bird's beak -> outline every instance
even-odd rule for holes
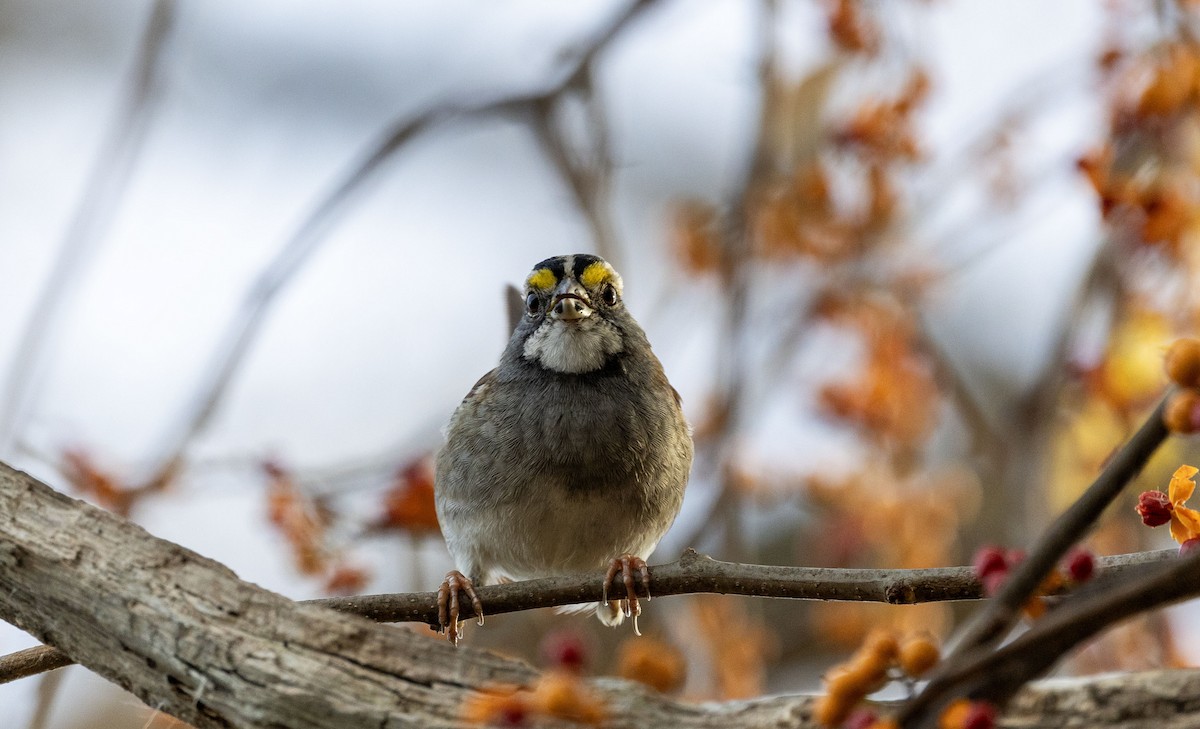
[[[569,280],[562,283],[553,298],[549,313],[550,317],[564,322],[578,322],[590,317],[593,311],[587,300],[587,293],[579,284]]]

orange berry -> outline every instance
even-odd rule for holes
[[[1036,591],[1035,595],[1049,595],[1058,593],[1064,585],[1065,581],[1064,575],[1060,572],[1056,570],[1051,570],[1039,585]]]
[[[852,670],[846,665],[841,665],[831,670],[824,678],[824,682],[827,693],[831,696],[853,703],[867,694],[867,679],[860,673]]]
[[[1166,426],[1172,433],[1188,434],[1200,431],[1200,390],[1188,389],[1174,393],[1169,400],[1164,411],[1163,419]]]
[[[606,714],[604,707],[587,689],[578,678],[565,673],[553,672],[544,675],[538,683],[531,699],[531,704],[547,715],[587,724],[598,724],[604,721]]]
[[[879,658],[883,662],[889,662],[895,659],[899,652],[899,646],[896,636],[890,632],[878,629],[871,632],[864,641],[860,654],[868,653]]]
[[[819,725],[827,727],[834,727],[841,723],[850,713],[857,700],[851,700],[831,693],[818,697],[813,707],[813,719]]]
[[[913,677],[918,677],[922,675],[935,665],[940,659],[940,650],[927,635],[918,635],[910,638],[904,642],[900,649],[898,660],[900,666],[905,673]]]
[[[938,729],[962,729],[972,709],[972,702],[966,699],[957,699],[947,706],[939,718]]]
[[[1043,616],[1047,610],[1047,603],[1043,598],[1035,596],[1029,599],[1023,607],[1024,614],[1031,620],[1036,620]]]
[[[1143,91],[1139,101],[1137,110],[1140,116],[1165,116],[1176,114],[1187,100],[1189,90],[1186,84],[1180,83],[1176,69],[1168,66],[1157,70],[1151,81]]]
[[[526,726],[533,708],[529,705],[528,694],[518,693],[516,687],[493,687],[484,693],[472,694],[466,698],[462,706],[462,718],[467,724],[515,726]]]
[[[645,637],[627,641],[621,646],[618,656],[618,674],[625,678],[638,681],[664,693],[678,689],[683,683],[686,677],[686,663],[684,657],[676,647],[663,641]]]
[[[1181,338],[1173,343],[1169,349],[1164,359],[1164,367],[1169,378],[1182,387],[1195,387],[1200,386],[1200,340],[1191,338]]]
[[[853,683],[857,688],[862,696],[872,693],[882,687],[887,682],[887,670],[891,664],[891,660],[883,660],[878,654],[858,654],[846,667],[846,672],[849,676],[845,680]]]
[[[859,677],[849,670],[849,664],[838,664],[825,673],[822,680],[827,692],[843,696],[859,693],[858,689]]]

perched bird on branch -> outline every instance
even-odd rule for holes
[[[435,488],[438,519],[458,570],[449,572],[439,589],[440,625],[453,643],[460,637],[461,600],[468,598],[482,625],[483,607],[473,587],[506,579],[519,580],[606,569],[605,590],[620,576],[619,598],[595,606],[601,622],[614,626],[639,613],[638,582],[649,599],[649,577],[645,562],[680,511],[693,455],[692,438],[679,401],[644,333],[623,303],[622,279],[608,262],[590,254],[557,256],[538,263],[524,282],[524,311],[497,366],[475,384],[450,419],[446,443],[437,456]]]

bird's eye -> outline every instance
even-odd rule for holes
[[[534,316],[540,313],[542,304],[539,296],[534,293],[530,293],[527,297],[525,303],[527,311],[530,316]]]
[[[614,306],[618,300],[618,295],[615,287],[611,284],[606,284],[601,293],[601,299],[607,306]]]

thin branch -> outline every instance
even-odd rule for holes
[[[1143,567],[1143,573],[1135,580],[1108,579],[1063,601],[1060,606],[1038,621],[1026,632],[998,650],[978,650],[970,654],[950,678],[964,688],[960,693],[1002,704],[1012,698],[1023,685],[1046,672],[1074,647],[1115,624],[1141,612],[1169,605],[1200,594],[1200,552],[1162,564]]]
[[[687,538],[686,544],[697,543],[704,535],[713,533],[719,520],[726,553],[739,557],[744,550],[737,515],[738,490],[731,486],[730,466],[743,411],[747,409],[747,348],[742,340],[746,337],[751,271],[747,269],[751,261],[751,209],[763,186],[770,180],[774,164],[770,149],[771,125],[779,111],[778,0],[762,0],[758,9],[756,73],[761,89],[758,129],[753,148],[722,222],[719,270],[725,287],[723,319],[720,323],[715,404],[717,423],[707,447],[699,451],[693,471],[715,474],[715,495]]]
[[[37,687],[35,708],[28,724],[28,729],[46,729],[49,725],[49,718],[53,711],[55,700],[61,694],[62,680],[65,673],[59,672],[53,672],[42,676]]]
[[[560,88],[534,109],[533,132],[560,176],[570,190],[575,206],[587,222],[598,254],[616,264],[617,238],[610,213],[607,209],[612,172],[611,140],[602,102],[596,86],[596,60],[620,27],[615,27],[601,42],[593,43],[581,59],[576,69]],[[573,152],[559,120],[554,119],[553,112],[560,107],[565,94],[576,90],[582,97],[585,108],[586,135],[591,146],[589,159],[580,161]],[[621,25],[627,25],[652,5],[652,1],[638,0],[622,16]]]
[[[1133,437],[1120,448],[1088,490],[1051,525],[1026,558],[1003,585],[996,599],[989,601],[968,625],[956,649],[936,671],[923,691],[904,708],[903,717],[907,720],[916,720],[942,701],[954,684],[952,679],[964,658],[977,648],[997,645],[1020,617],[1022,608],[1057,562],[1094,524],[1107,507],[1139,472],[1168,435],[1162,416],[1167,400],[1165,396]]]
[[[0,657],[0,684],[9,682],[43,673],[74,664],[73,660],[56,649],[46,646],[37,646]]]
[[[564,121],[553,118],[557,104],[547,103],[535,109],[533,129],[535,136],[557,172],[571,192],[574,205],[587,222],[598,253],[604,258],[615,262],[615,235],[609,214],[606,209],[609,178],[612,164],[607,147],[607,125],[603,123],[602,116],[589,73],[581,84],[588,110],[588,124],[593,146],[592,158],[584,161],[575,158],[562,126]]]
[[[354,195],[382,164],[423,131],[450,118],[494,108],[490,106],[480,108],[450,107],[430,111],[395,125],[386,131],[333,187],[299,224],[270,263],[264,268],[250,287],[218,343],[204,371],[205,375],[176,426],[170,429],[156,452],[160,455],[148,481],[161,481],[163,475],[178,464],[187,445],[208,423],[267,315],[277,295],[311,257]]]
[[[12,367],[5,379],[0,407],[0,454],[9,454],[27,418],[39,388],[38,377],[43,370],[64,311],[107,231],[119,202],[127,187],[149,131],[156,100],[162,89],[163,68],[169,36],[176,17],[176,0],[157,0],[150,13],[129,80],[115,118],[107,130],[61,242],[54,264],[40,291],[14,350],[17,354]]]
[[[901,605],[933,602],[981,599],[983,590],[971,567],[887,570],[795,567],[742,564],[715,560],[689,549],[677,562],[651,567],[652,594],[656,597],[704,593],[828,601],[873,602]],[[595,602],[604,596],[599,574],[549,578],[480,587],[476,589],[488,615]],[[302,602],[360,616],[378,622],[414,622],[436,625],[439,611],[436,591],[314,599]],[[52,647],[38,647],[0,658],[0,684],[70,664],[71,660]],[[1176,560],[1177,550],[1171,549],[1103,557],[1097,560],[1101,575],[1114,578],[1135,576],[1149,564]],[[475,617],[470,605],[462,605],[462,619]]]

